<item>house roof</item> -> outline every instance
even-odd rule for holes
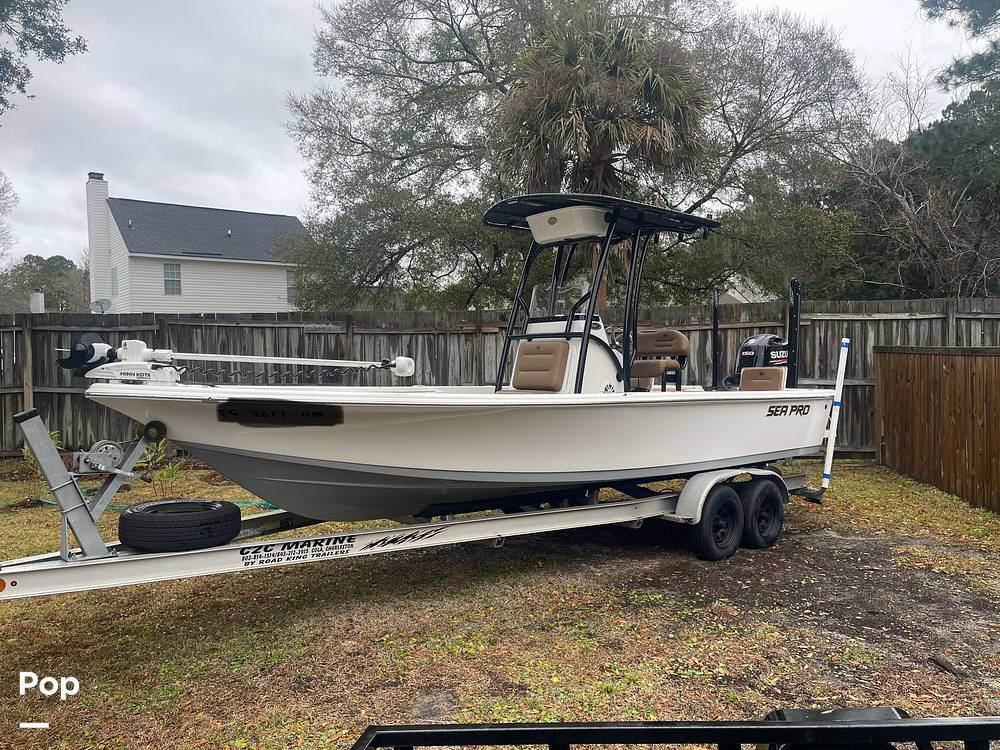
[[[107,198],[109,208],[130,253],[270,262],[282,262],[274,253],[276,242],[285,235],[304,235],[305,229],[297,217],[291,216],[153,202],[121,198]]]

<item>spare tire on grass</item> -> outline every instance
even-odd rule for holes
[[[241,527],[241,512],[234,503],[216,500],[168,500],[143,503],[127,508],[119,517],[119,539],[125,545],[140,551],[159,552],[187,551],[212,547],[226,544],[237,536]]]

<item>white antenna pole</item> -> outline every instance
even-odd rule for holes
[[[821,487],[824,491],[829,488],[841,405],[846,373],[847,358],[850,345],[850,339],[844,337],[841,342],[834,398],[832,405],[827,438],[826,453]]]

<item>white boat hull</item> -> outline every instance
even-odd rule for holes
[[[719,392],[575,394],[492,393],[492,388],[363,388],[100,383],[89,388],[87,396],[144,424],[155,420],[166,424],[169,439],[258,496],[296,514],[323,520],[351,520],[421,516],[431,508],[576,487],[683,475],[703,470],[755,464],[813,453],[822,447],[833,391]],[[220,421],[218,407],[234,399],[265,400],[278,404],[275,414],[312,406],[337,408],[342,423],[332,425],[302,425],[277,417],[263,426]]]

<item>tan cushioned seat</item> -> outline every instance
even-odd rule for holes
[[[690,355],[690,342],[687,336],[680,332],[672,329],[661,329],[650,331],[638,331],[638,338],[637,353],[642,356],[677,357]]]
[[[564,381],[569,351],[569,343],[565,341],[522,341],[518,347],[512,381],[513,387],[518,390],[560,391]]]
[[[651,378],[656,379],[660,378],[665,370],[677,370],[681,368],[680,361],[672,359],[661,359],[657,360],[638,360],[633,362],[630,369],[630,376],[634,378]]]
[[[767,367],[763,368],[746,368],[741,371],[740,391],[769,391],[784,390],[786,383],[787,369],[782,367]]]

